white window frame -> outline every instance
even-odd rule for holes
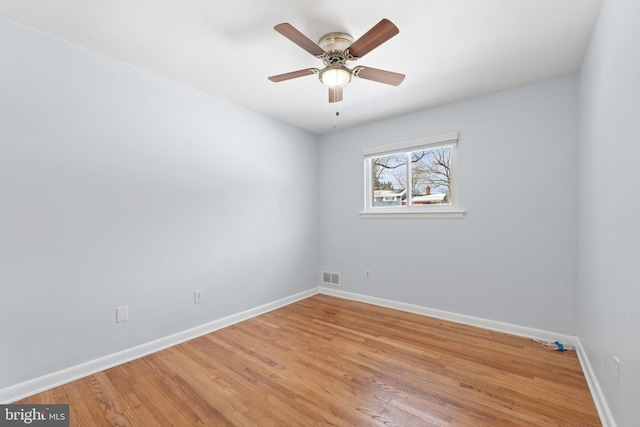
[[[380,146],[365,148],[363,152],[364,158],[364,210],[360,214],[361,218],[463,218],[465,211],[459,207],[459,189],[457,177],[458,171],[458,132],[453,132],[419,139]],[[408,204],[404,206],[373,206],[372,158],[423,150],[445,147],[451,147],[451,181],[450,185],[452,198],[449,205],[413,205]]]

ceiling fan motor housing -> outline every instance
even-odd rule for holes
[[[320,38],[318,45],[326,52],[321,58],[326,66],[345,65],[347,61],[351,59],[347,53],[345,53],[346,49],[352,44],[354,40],[352,36],[348,34],[339,32],[333,32],[327,34]]]
[[[347,49],[354,41],[353,37],[349,34],[338,32],[333,32],[325,35],[320,38],[318,44],[321,48],[327,52],[339,51],[341,52]]]

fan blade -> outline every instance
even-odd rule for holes
[[[282,23],[275,26],[274,29],[281,34],[311,54],[317,57],[324,56],[325,52],[322,48],[299,31],[290,24],[288,23]]]
[[[342,101],[343,97],[343,88],[329,88],[329,102],[332,103],[338,102]]]
[[[269,77],[267,78],[273,82],[279,82],[291,79],[305,76],[315,74],[318,69],[310,68],[309,69],[305,69],[286,73]]]
[[[395,86],[398,86],[405,79],[405,75],[393,72],[367,67],[358,67],[354,70],[353,74],[357,77],[378,82]]]
[[[349,53],[354,57],[361,58],[369,52],[382,44],[399,33],[399,29],[391,22],[387,18],[383,19],[357,40],[348,48]]]

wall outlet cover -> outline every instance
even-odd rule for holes
[[[203,291],[201,290],[198,290],[194,291],[194,302],[195,304],[202,303],[203,301]]]
[[[121,307],[117,307],[116,310],[116,322],[118,323],[128,321],[128,306],[123,306]]]

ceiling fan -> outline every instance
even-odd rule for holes
[[[349,83],[353,76],[390,85],[397,86],[404,80],[405,75],[397,73],[364,66],[357,66],[351,69],[346,66],[348,62],[357,60],[399,33],[398,29],[389,19],[383,19],[355,41],[351,35],[345,33],[335,32],[324,35],[317,44],[303,34],[289,23],[282,23],[274,27],[275,30],[314,56],[322,60],[325,68],[309,68],[268,77],[272,82],[279,82],[309,75],[318,74],[320,81],[329,88],[329,103],[338,102],[343,99],[343,87]]]

